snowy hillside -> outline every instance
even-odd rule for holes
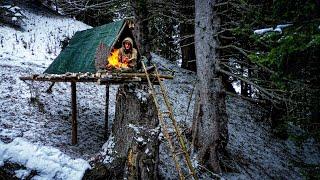
[[[292,141],[276,139],[271,132],[271,126],[262,120],[265,115],[265,111],[255,104],[250,103],[238,98],[227,96],[227,112],[229,120],[228,126],[229,136],[229,141],[227,148],[232,158],[226,162],[227,166],[231,167],[237,171],[224,174],[222,178],[231,179],[286,179],[303,179],[302,173],[306,173],[301,168],[303,164],[320,164],[320,146],[313,139],[309,139],[298,147]],[[164,69],[170,69],[175,71],[175,80],[166,80],[166,86],[168,87],[170,96],[174,106],[174,112],[180,122],[180,126],[186,126],[191,128],[193,107],[193,103],[190,104],[189,112],[186,112],[190,99],[191,92],[193,91],[194,82],[196,81],[195,74],[189,71],[180,68],[164,59],[154,55],[154,59],[158,65]],[[172,160],[167,156],[170,152],[163,143],[160,148],[160,162],[164,165],[159,167],[162,174],[167,174],[172,177],[175,172],[173,162],[169,163]],[[201,176],[202,179],[208,179],[209,172],[200,166],[197,168],[204,172]]]
[[[16,175],[21,178],[27,177],[31,169],[37,169],[40,177],[69,179],[68,174],[76,173],[72,178],[80,180],[85,170],[89,167],[88,160],[100,151],[106,141],[103,137],[105,93],[105,87],[90,83],[77,83],[78,117],[78,145],[71,146],[71,96],[69,83],[56,83],[51,94],[45,93],[51,83],[43,82],[24,82],[19,80],[19,76],[41,73],[45,70],[61,50],[60,41],[67,37],[71,37],[76,31],[91,28],[80,22],[64,17],[36,13],[29,10],[22,10],[27,18],[23,32],[4,26],[0,26],[0,38],[1,42],[0,55],[0,167],[8,160],[23,164],[27,169],[17,170]],[[309,163],[320,163],[319,153],[320,149],[311,139],[306,143],[301,144],[301,149],[295,146],[293,142],[274,139],[270,133],[270,128],[268,124],[255,121],[263,116],[263,111],[255,105],[233,97],[227,97],[227,108],[229,119],[229,141],[228,148],[233,158],[229,163],[235,170],[223,176],[228,179],[255,179],[259,178],[268,179],[302,179],[302,169],[292,163],[294,162]],[[175,73],[175,79],[165,81],[174,109],[175,116],[183,127],[190,128],[192,123],[193,101],[192,93],[196,77],[194,73],[180,68],[174,64],[152,53],[154,62],[163,70],[172,69]],[[175,172],[169,158],[167,148],[163,142],[160,148],[160,172],[162,177],[171,178]],[[110,94],[109,119],[114,120],[116,86],[111,86]],[[210,178],[210,173],[204,171],[202,178],[206,179]],[[41,160],[35,161],[29,154],[33,154]],[[43,169],[42,165],[53,169],[49,172]],[[31,100],[34,96],[37,100]]]
[[[35,73],[42,73],[45,69],[60,52],[60,41],[67,37],[71,37],[77,31],[86,29],[91,27],[69,18],[45,15],[40,12],[36,12],[28,10],[21,11],[27,18],[23,27],[24,31],[19,31],[9,27],[3,26],[0,27],[0,71],[1,75],[0,80],[0,121],[0,165],[3,165],[4,161],[9,160],[15,162],[19,162],[29,168],[39,171],[40,178],[61,177],[64,179],[71,175],[76,179],[81,178],[84,172],[90,165],[83,160],[78,160],[75,166],[72,165],[73,160],[67,155],[63,155],[58,149],[62,151],[69,148],[65,145],[69,144],[69,122],[63,118],[63,115],[68,117],[70,112],[64,112],[69,101],[62,102],[64,95],[61,91],[68,93],[66,84],[57,85],[60,92],[56,92],[34,104],[30,100],[31,95],[36,93],[30,91],[30,86],[19,80],[19,76]],[[40,84],[34,83],[35,88],[39,88],[39,93],[43,93],[43,88],[48,87],[47,83]],[[23,170],[16,173],[19,178],[27,177],[31,170],[27,170],[22,174]],[[49,107],[40,102],[48,102]],[[57,147],[44,146],[42,145],[51,145]],[[39,145],[33,145],[29,143],[32,142]],[[6,143],[14,141],[7,145],[2,143]],[[61,102],[56,104],[55,100]],[[56,93],[61,95],[55,96]],[[79,167],[83,164],[82,168]]]
[[[0,40],[1,44],[0,50],[1,54],[0,57],[6,59],[11,59],[7,64],[22,65],[29,61],[37,65],[47,67],[55,57],[59,54],[61,50],[60,46],[60,42],[67,37],[72,37],[76,31],[83,30],[91,27],[75,20],[62,17],[54,16],[43,15],[38,12],[36,14],[29,11],[21,11],[27,18],[23,27],[24,31],[23,32],[15,30],[9,27],[1,27],[0,32]]]

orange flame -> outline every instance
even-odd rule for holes
[[[119,61],[119,49],[113,49],[108,57],[107,61],[108,59],[108,62],[107,69],[111,69],[114,68],[119,69],[124,68],[128,68],[128,65],[125,61],[124,63],[120,62]]]

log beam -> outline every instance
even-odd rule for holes
[[[29,76],[27,76],[19,77],[20,80],[27,81],[25,80],[40,81],[61,82],[97,82],[102,85],[109,84],[123,84],[131,82],[139,82],[143,83],[147,82],[146,79],[146,75],[143,73],[116,73],[104,74],[100,73],[92,74],[78,73],[74,73],[72,74],[65,74],[61,75],[49,74],[36,74]],[[160,75],[161,80],[162,79],[173,79],[173,76],[169,75]],[[149,78],[156,78],[156,75],[151,73]]]
[[[76,82],[71,82],[71,98],[72,114],[72,145],[76,145],[77,143],[77,110],[76,93]]]

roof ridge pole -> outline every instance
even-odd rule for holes
[[[72,145],[76,145],[77,143],[77,109],[76,92],[76,81],[71,81],[71,98],[72,114]]]

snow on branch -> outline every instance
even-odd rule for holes
[[[266,28],[254,30],[254,34],[261,35],[262,35],[268,32],[279,32],[281,34],[283,29],[292,25],[293,24],[280,24],[282,25],[278,25],[274,28]]]
[[[2,5],[4,6],[0,6],[0,22],[2,22],[10,24],[16,26],[20,26],[25,23],[24,22],[23,20],[25,17],[25,15],[21,12],[21,8],[17,6],[13,5]]]

